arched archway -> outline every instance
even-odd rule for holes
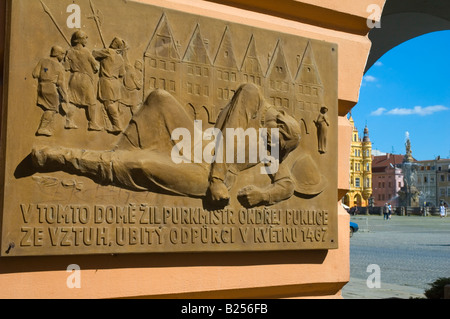
[[[383,92],[380,96],[392,97],[396,94],[402,97],[403,105],[399,106],[396,100],[382,97],[373,100],[379,109],[365,109],[370,124],[378,140],[376,146],[379,151],[394,154],[404,154],[404,135],[412,134],[415,147],[413,156],[418,160],[432,159],[440,155],[446,156],[449,148],[435,147],[430,144],[424,152],[423,140],[433,141],[433,137],[428,135],[427,130],[420,131],[419,126],[413,116],[408,117],[408,121],[400,121],[401,116],[417,107],[422,108],[431,108],[435,105],[439,105],[443,109],[448,110],[449,100],[438,93],[434,94],[432,92],[446,92],[448,85],[446,78],[449,70],[448,53],[450,34],[450,2],[435,0],[386,0],[380,21],[381,28],[372,28],[368,36],[372,43],[365,70],[365,74],[358,103],[360,108],[369,105],[368,101],[375,91],[369,88],[378,86]],[[390,133],[391,139],[379,134],[380,130],[375,128],[382,119],[386,131]],[[428,121],[437,127],[441,127],[444,116]],[[398,77],[389,71],[388,66],[396,69]],[[396,197],[391,197],[393,193],[389,193],[387,199],[394,201]],[[389,129],[395,126],[403,128],[396,131]],[[395,86],[396,79],[403,87]],[[417,92],[409,96],[403,92]],[[386,81],[389,72],[391,82]],[[412,69],[410,74],[407,68]],[[393,64],[396,60],[401,62]],[[434,136],[440,135],[434,132]]]
[[[350,196],[347,194],[346,194],[343,199],[343,204],[349,207],[350,207]]]
[[[372,43],[372,47],[368,59],[365,71],[366,73],[376,61],[387,52],[396,46],[413,38],[435,31],[450,30],[450,2],[438,0],[387,0],[383,9],[380,24],[381,28],[373,28],[369,33],[369,37]]]

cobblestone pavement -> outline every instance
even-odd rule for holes
[[[423,293],[429,287],[429,283],[433,282],[440,277],[450,277],[450,218],[410,216],[392,216],[392,220],[383,220],[383,216],[369,216],[360,215],[351,217],[351,221],[357,222],[361,229],[350,238],[350,281],[343,289],[342,294],[344,299],[371,299],[424,297]],[[373,283],[375,273],[373,269],[368,268],[369,264],[379,266],[380,282],[380,288],[369,288],[366,282]]]

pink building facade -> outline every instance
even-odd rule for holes
[[[394,207],[399,205],[398,194],[404,183],[402,169],[397,165],[403,163],[403,155],[397,155],[387,153],[389,154],[378,156],[373,156],[372,167],[372,178],[373,176],[372,194],[374,201],[374,206],[383,206],[384,204],[389,202]]]

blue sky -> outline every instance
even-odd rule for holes
[[[408,41],[392,49],[379,59],[375,65],[371,67],[365,75],[361,86],[359,102],[352,110],[352,116],[361,135],[367,123],[369,130],[374,149],[384,152],[399,154],[405,154],[405,147],[406,135],[409,134],[413,157],[417,160],[424,160],[433,159],[437,156],[444,158],[450,158],[450,31],[439,31],[418,37]]]

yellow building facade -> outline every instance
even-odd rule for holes
[[[363,138],[360,138],[359,133],[355,125],[353,118],[350,116],[349,120],[353,128],[350,155],[350,191],[344,196],[343,203],[349,207],[358,206],[364,207],[369,205],[369,199],[372,194],[372,144],[369,137],[369,129],[365,126]]]

